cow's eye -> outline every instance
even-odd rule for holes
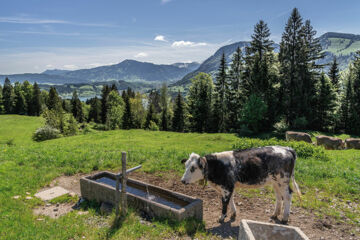
[[[195,168],[193,167],[191,167],[190,171],[193,172],[195,171]]]

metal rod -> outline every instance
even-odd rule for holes
[[[142,166],[143,165],[139,165],[130,169],[126,170],[126,174],[130,173],[136,170],[141,168]],[[122,174],[123,173],[119,173],[115,176],[121,178]]]

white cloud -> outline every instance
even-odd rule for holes
[[[67,64],[62,66],[64,67],[62,68],[70,70],[74,70],[78,68],[78,66],[71,64]]]
[[[55,67],[51,64],[48,64],[47,63],[46,68],[52,68]]]
[[[167,41],[163,35],[158,35],[153,39],[156,41],[162,41],[167,42]]]
[[[3,23],[25,24],[64,24],[82,26],[101,27],[114,27],[114,25],[110,24],[87,23],[81,23],[55,19],[38,19],[34,18],[14,17],[0,17],[0,22]]]
[[[141,53],[137,53],[137,54],[133,56],[136,58],[141,58],[149,56],[148,55],[148,54],[144,52],[139,52]]]
[[[171,46],[176,48],[177,47],[192,47],[201,46],[205,46],[208,44],[204,42],[197,42],[199,43],[189,41],[185,41],[181,40],[182,41],[177,41],[173,42]]]

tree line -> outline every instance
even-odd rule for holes
[[[262,19],[255,25],[249,46],[237,49],[233,55],[230,63],[226,63],[226,56],[222,55],[214,82],[210,74],[200,73],[193,78],[186,96],[179,92],[175,98],[171,98],[166,84],[145,94],[129,89],[119,92],[115,85],[104,85],[100,97],[95,97],[84,102],[80,101],[75,90],[71,99],[61,99],[53,86],[48,92],[41,91],[35,82],[33,86],[28,82],[11,84],[6,78],[4,86],[0,88],[0,112],[39,116],[42,113],[48,124],[58,129],[61,133],[72,132],[75,123],[93,122],[96,128],[107,130],[120,128],[125,129],[139,128],[155,130],[186,132],[232,132],[246,134],[285,129],[305,129],[360,134],[360,52],[356,53],[353,61],[347,69],[340,73],[336,57],[330,65],[329,70],[325,73],[325,66],[317,64],[318,60],[324,58],[324,53],[309,19],[304,21],[295,7],[292,12],[285,26],[278,53],[274,52],[274,42],[270,39],[271,33],[266,23]]]

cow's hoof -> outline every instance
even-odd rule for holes
[[[225,216],[221,216],[218,220],[219,223],[224,223],[224,221],[226,217],[226,214]]]
[[[230,221],[233,222],[236,220],[236,214],[235,213],[231,215],[233,216],[231,216]]]
[[[288,220],[282,220],[281,219],[280,224],[287,225],[288,224]]]
[[[276,215],[272,215],[270,218],[275,221],[278,220],[278,216]]]

